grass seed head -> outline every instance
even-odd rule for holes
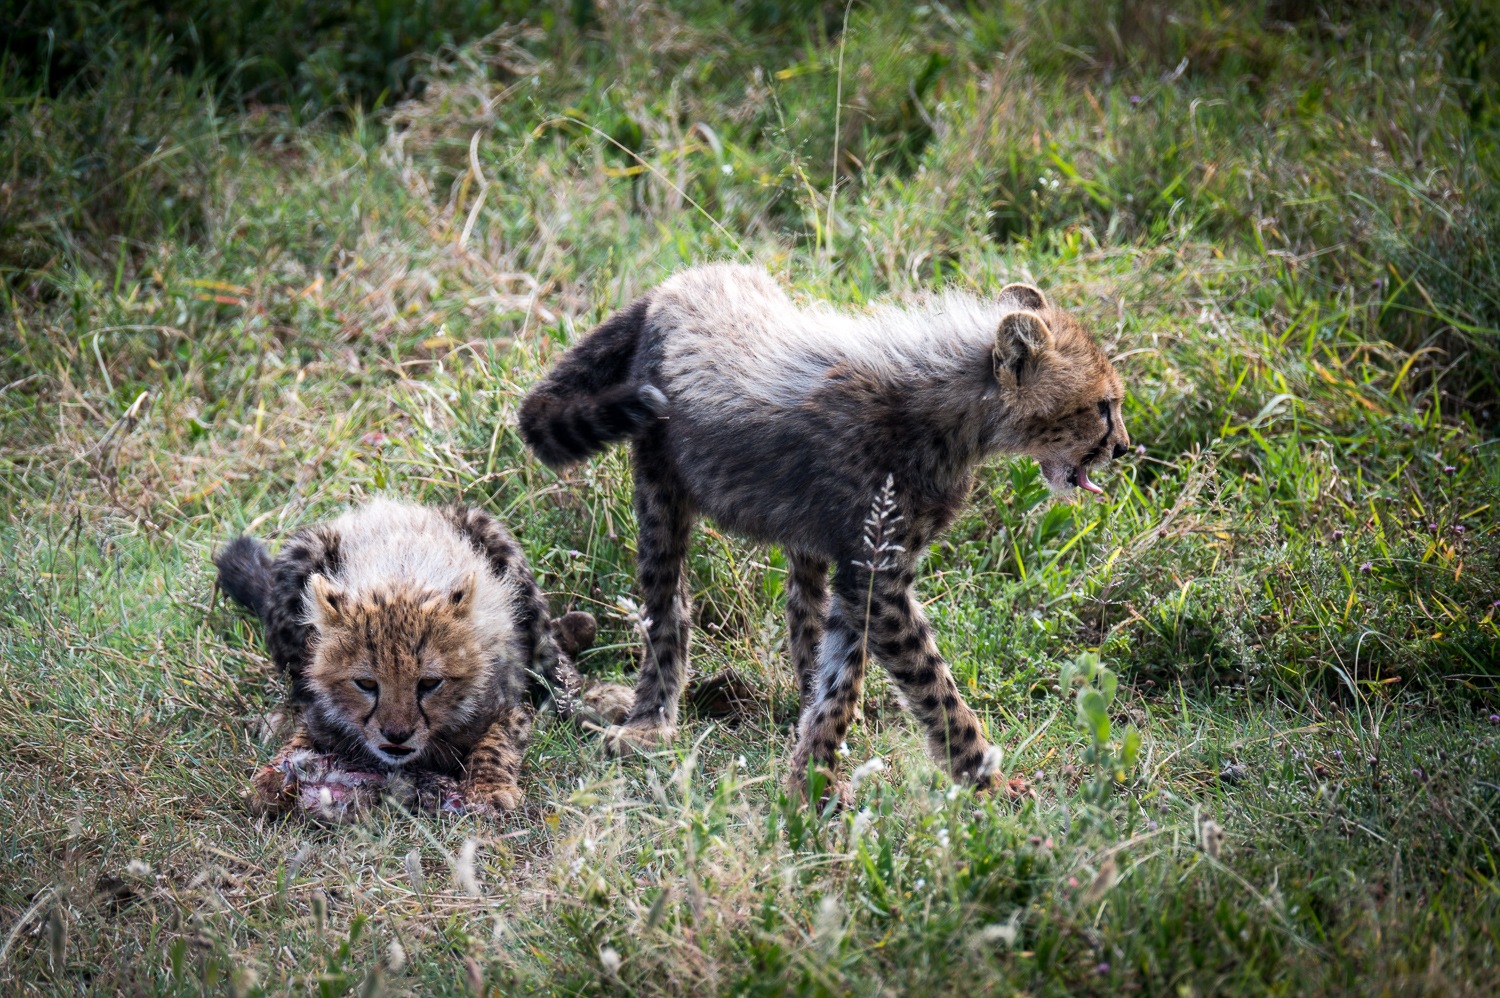
[[[65,966],[68,941],[68,926],[67,913],[63,905],[59,903],[52,905],[46,925],[50,965],[54,974],[60,974]]]
[[[1217,860],[1220,856],[1224,834],[1222,827],[1212,819],[1208,819],[1202,822],[1200,830],[1202,849],[1212,858]]]
[[[404,947],[399,939],[392,939],[386,947],[385,956],[385,965],[390,974],[395,975],[401,974],[406,967],[407,955]]]
[[[471,837],[466,839],[452,867],[454,879],[458,886],[471,898],[478,898],[481,893],[475,870],[475,861],[479,841]]]
[[[403,862],[408,880],[414,892],[419,895],[423,893],[425,886],[425,876],[422,865],[422,859],[420,851],[414,848],[405,855]]]
[[[312,892],[310,899],[310,905],[315,928],[320,935],[326,930],[327,922],[327,896],[321,888]]]

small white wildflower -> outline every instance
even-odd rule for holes
[[[854,838],[858,839],[869,829],[875,818],[869,808],[864,808],[854,817],[851,831]]]
[[[738,768],[743,770],[748,768],[747,758],[743,755],[739,755],[737,761]]]
[[[959,786],[955,783],[947,792],[945,796],[947,801],[951,802],[955,800],[959,794]]]
[[[580,856],[572,860],[569,866],[571,876],[575,878],[580,874],[584,864],[584,858]]]
[[[581,843],[584,850],[589,853],[593,853],[595,849],[595,842],[590,838],[585,837]]]
[[[882,771],[886,768],[882,758],[874,757],[858,766],[851,775],[851,791],[857,791],[861,783],[869,777]]]
[[[914,890],[919,891],[925,888],[926,884],[925,878],[918,878],[913,885]]]
[[[611,976],[616,976],[623,961],[621,956],[613,947],[606,945],[600,949],[599,954],[601,964],[606,972]]]
[[[480,897],[480,891],[475,874],[475,860],[478,844],[478,840],[473,837],[466,839],[459,856],[453,867],[454,878],[458,885],[471,897]]]
[[[145,879],[151,876],[152,870],[149,864],[138,858],[129,861],[126,868],[127,876],[137,879]]]
[[[846,742],[841,742],[836,750],[839,757],[842,758],[846,757],[850,754],[850,750]]]
[[[651,619],[643,614],[641,608],[633,599],[623,595],[616,598],[616,606],[625,622],[634,630],[643,635],[648,634],[651,623]]]
[[[898,512],[894,492],[894,476],[888,474],[882,489],[874,498],[869,514],[864,522],[863,542],[869,556],[866,561],[853,561],[851,565],[874,573],[892,571],[900,565],[900,556],[906,548],[891,539],[895,532],[893,528],[905,518]]]
[[[721,166],[721,170],[723,174],[728,175],[732,174],[733,170],[732,165],[726,163]]]
[[[939,829],[936,835],[939,848],[945,850],[950,847],[950,834],[948,829],[945,827]]]

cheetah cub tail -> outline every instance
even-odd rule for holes
[[[251,537],[242,535],[214,554],[213,559],[218,571],[218,586],[237,602],[263,618],[272,585],[271,560],[265,548]]]
[[[641,298],[613,315],[567,353],[555,369],[526,396],[519,413],[519,429],[523,439],[542,462],[556,469],[574,465],[606,449],[612,443],[633,437],[666,412],[669,401],[657,387],[632,380],[632,367],[646,321],[650,298]]]

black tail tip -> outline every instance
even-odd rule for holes
[[[241,535],[214,554],[213,560],[218,570],[219,587],[235,600],[258,614],[262,609],[270,589],[272,561],[264,547],[248,535]]]
[[[532,393],[523,404],[519,420],[520,435],[541,461],[551,467],[559,469],[574,465],[607,448],[610,444],[635,436],[650,424],[665,415],[669,407],[668,399],[661,390],[650,384],[612,386],[599,392],[574,396],[538,391]]]

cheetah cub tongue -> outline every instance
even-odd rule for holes
[[[1079,467],[1076,472],[1076,483],[1079,488],[1091,493],[1098,495],[1103,495],[1104,491],[1101,487],[1089,480],[1087,468]]]

